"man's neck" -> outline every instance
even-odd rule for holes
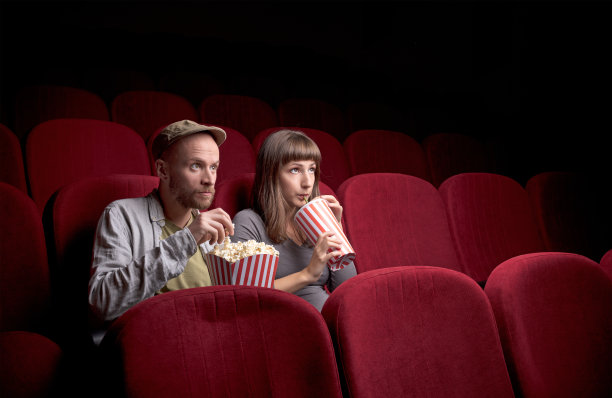
[[[192,209],[187,209],[174,200],[170,193],[160,187],[159,194],[164,213],[165,219],[171,222],[180,228],[184,228],[189,221],[191,217]]]

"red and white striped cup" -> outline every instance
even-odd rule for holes
[[[275,276],[277,269],[279,257],[271,254],[256,254],[242,259],[232,263],[221,257],[211,254],[205,254],[207,265],[211,279],[213,285],[235,285],[256,286],[272,288],[274,285]]]
[[[331,271],[340,270],[354,260],[355,256],[355,252],[330,208],[326,200],[322,198],[316,198],[301,207],[296,213],[295,220],[300,227],[304,232],[311,243],[315,245],[319,237],[323,232],[330,231],[334,231],[336,237],[340,239],[342,243],[340,249],[341,255],[332,258],[326,263]],[[333,251],[329,248],[328,252]]]

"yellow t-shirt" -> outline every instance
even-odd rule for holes
[[[174,278],[169,280],[159,293],[163,293],[171,291],[189,288],[205,286],[210,286],[212,285],[209,273],[200,246],[196,252],[188,261],[182,274]],[[182,229],[167,220],[162,230],[161,238],[165,239]],[[187,224],[187,226],[190,225],[193,220],[193,214]]]

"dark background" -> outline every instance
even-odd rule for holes
[[[300,1],[189,1],[185,2],[155,1],[21,1],[0,2],[0,122],[11,127],[15,92],[24,85],[42,83],[64,84],[88,89],[101,95],[109,103],[120,90],[136,88],[153,88],[182,93],[197,106],[206,95],[221,92],[258,96],[275,107],[283,98],[314,97],[334,103],[343,109],[351,103],[367,100],[388,104],[402,111],[410,122],[398,128],[419,140],[433,132],[462,132],[484,140],[499,161],[500,172],[523,182],[540,171],[573,170],[591,173],[608,186],[612,182],[611,143],[611,3],[606,1],[465,2],[419,1],[338,1],[334,2]],[[194,87],[170,90],[168,82],[177,77],[193,77]],[[195,82],[205,78],[215,83],[197,87]],[[112,77],[132,73],[130,80]]]

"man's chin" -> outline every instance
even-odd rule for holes
[[[214,195],[212,198],[205,200],[197,200],[192,197],[192,198],[180,200],[179,198],[179,201],[184,207],[192,209],[203,210],[207,210],[212,204],[214,197]]]
[[[194,201],[194,208],[200,210],[207,210],[212,204],[214,197],[208,200],[198,200]]]

